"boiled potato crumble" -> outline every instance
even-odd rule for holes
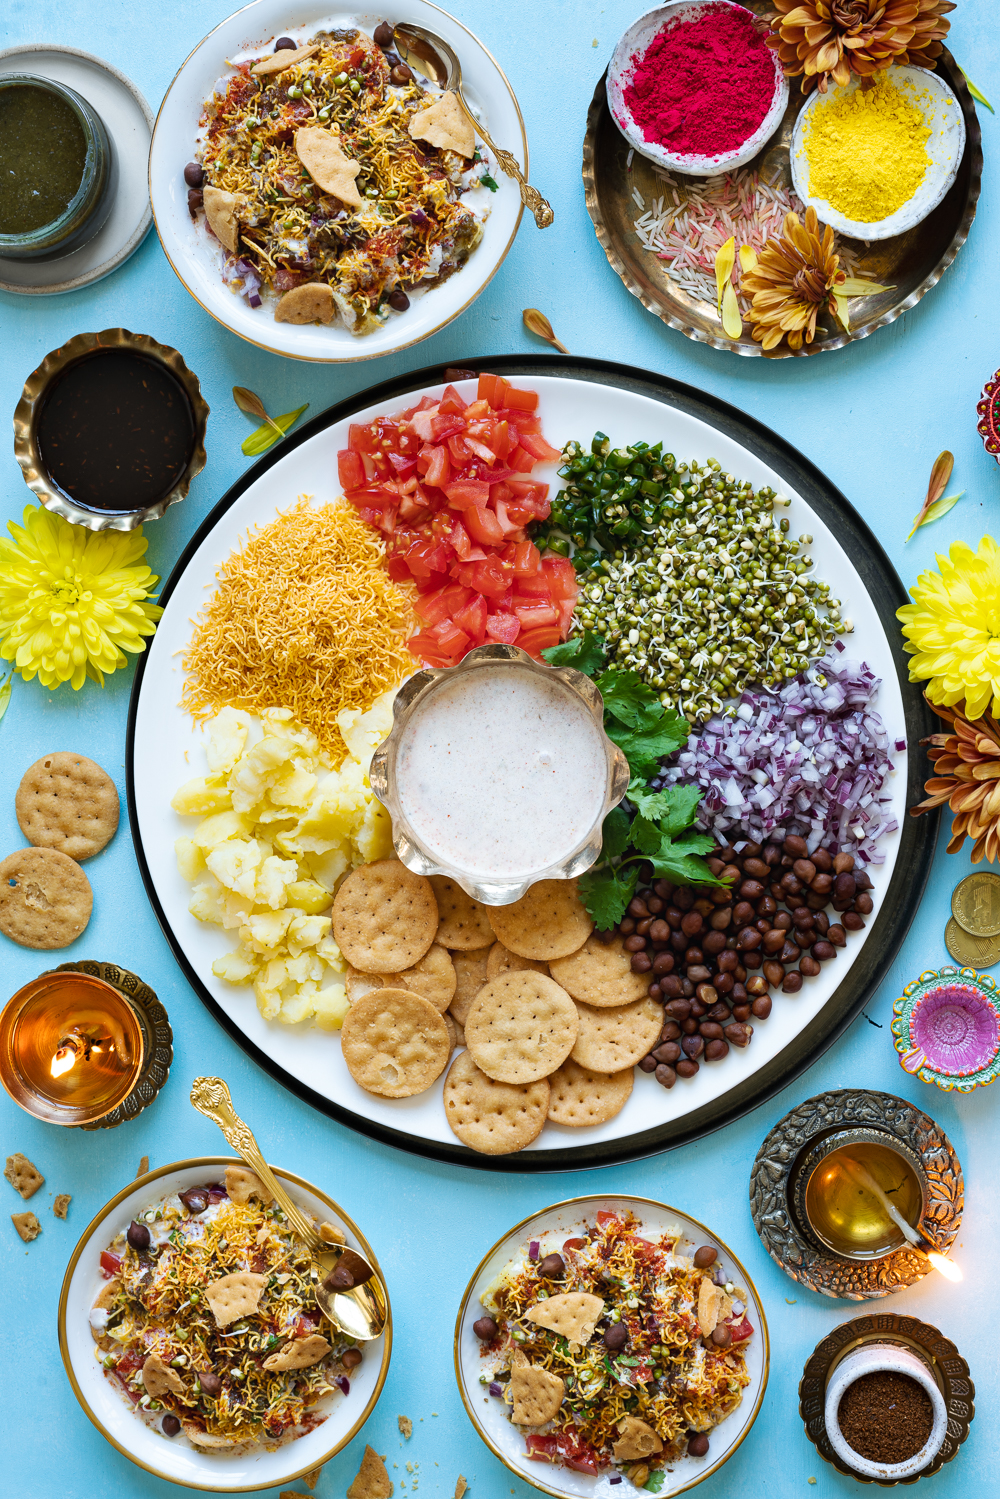
[[[187,781],[170,802],[177,813],[202,819],[192,833],[175,841],[178,870],[194,887],[188,908],[197,919],[238,932],[238,947],[212,963],[213,974],[233,984],[252,985],[262,1017],[291,1025],[309,1021],[326,1030],[340,1029],[348,1007],[343,976],[347,966],[332,935],[330,910],[337,885],[352,867],[393,855],[390,817],[371,791],[367,776],[373,752],[391,729],[394,689],[382,694],[368,711],[342,710],[337,722],[350,753],[336,769],[311,732],[294,722],[290,709],[265,710],[259,717],[263,736],[248,748],[248,718],[227,706],[208,724],[207,775]]]

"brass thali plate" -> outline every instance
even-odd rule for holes
[[[604,76],[598,83],[588,115],[583,152],[583,176],[587,206],[599,240],[613,269],[633,295],[652,313],[693,340],[742,355],[762,356],[761,346],[753,341],[747,323],[739,341],[726,338],[716,308],[694,298],[670,278],[662,261],[645,249],[632,224],[643,213],[632,197],[636,189],[647,205],[670,191],[655,172],[654,164],[635,152],[628,170],[629,144],[617,129],[607,103]],[[965,118],[967,142],[956,180],[939,207],[915,228],[902,235],[866,246],[862,240],[840,239],[857,257],[857,276],[892,288],[872,297],[851,299],[851,333],[836,325],[824,332],[822,324],[812,345],[804,345],[798,356],[840,348],[892,323],[936,285],[968,237],[980,195],[983,159],[979,121],[964,75],[948,50],[943,51],[936,68],[954,91]],[[789,103],[780,130],[748,166],[791,191],[789,149],[795,120],[804,102],[798,79],[791,79]],[[768,358],[792,357],[792,351],[783,343]],[[763,12],[770,6],[747,0],[748,7]]]

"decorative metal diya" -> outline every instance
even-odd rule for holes
[[[980,419],[977,428],[987,451],[1000,463],[1000,369],[985,386],[982,397],[977,405],[977,413]]]
[[[72,971],[98,978],[119,992],[135,1014],[142,1034],[143,1060],[139,1078],[126,1098],[108,1114],[93,1122],[78,1126],[85,1130],[112,1128],[136,1117],[152,1103],[167,1079],[173,1058],[172,1031],[166,1011],[156,994],[138,975],[113,963],[89,961],[60,964],[55,972]]]
[[[850,1320],[832,1331],[817,1346],[805,1365],[799,1388],[799,1410],[808,1436],[824,1460],[857,1482],[875,1482],[887,1487],[899,1482],[911,1483],[935,1473],[954,1457],[967,1437],[975,1412],[975,1390],[968,1365],[955,1346],[937,1329],[916,1319],[886,1312]],[[900,1480],[867,1477],[845,1463],[833,1448],[825,1423],[825,1396],[831,1378],[847,1356],[858,1349],[873,1343],[898,1345],[919,1357],[928,1369],[944,1399],[948,1416],[947,1432],[942,1447],[930,1463],[916,1475]]]
[[[945,967],[939,970],[928,970],[906,987],[903,995],[894,1002],[892,1028],[894,1044],[904,1071],[946,1091],[969,1092],[992,1083],[1000,1072],[1000,1001],[995,980],[970,968]]]
[[[870,1260],[840,1258],[815,1237],[796,1209],[793,1190],[802,1165],[819,1142],[841,1131],[862,1129],[886,1136],[886,1143],[916,1164],[925,1200],[918,1230],[933,1248],[946,1255],[958,1233],[964,1207],[964,1186],[960,1162],[947,1136],[930,1117],[895,1095],[867,1090],[844,1089],[815,1096],[788,1113],[766,1136],[754,1161],[750,1181],[750,1200],[753,1223],[768,1253],[787,1275],[814,1291],[830,1297],[857,1300],[881,1298],[918,1282],[932,1269],[926,1257],[907,1244]]]

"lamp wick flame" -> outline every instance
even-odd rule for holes
[[[955,1283],[961,1282],[964,1278],[960,1267],[947,1257],[936,1251],[927,1252],[927,1258],[934,1268],[948,1280]]]
[[[57,1049],[50,1066],[50,1073],[53,1078],[59,1077],[72,1069],[78,1059],[76,1047],[71,1044],[63,1044]]]

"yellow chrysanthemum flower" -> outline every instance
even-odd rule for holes
[[[950,707],[964,699],[968,720],[979,719],[991,704],[994,715],[1000,715],[1000,550],[992,537],[983,537],[976,552],[963,542],[954,542],[947,557],[936,556],[940,572],[924,571],[910,593],[915,602],[897,610],[907,642],[905,649],[914,656],[909,669],[910,681],[931,680],[926,694],[932,702]]]
[[[0,536],[0,654],[28,682],[37,675],[44,686],[54,689],[66,681],[77,691],[88,677],[103,686],[104,676],[128,664],[124,652],[139,653],[145,649],[144,638],[153,634],[163,609],[147,600],[159,578],[138,561],[148,549],[140,528],[131,532],[92,532],[38,506],[26,507],[23,527],[8,522],[13,541]]]

